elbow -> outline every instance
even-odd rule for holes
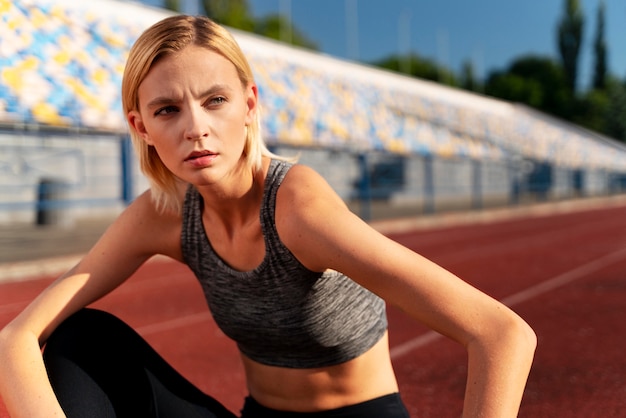
[[[536,334],[529,324],[521,318],[515,314],[515,324],[511,326],[516,336],[516,340],[529,352],[531,356],[535,356],[534,355],[538,342]]]
[[[535,352],[538,343],[536,334],[530,325],[515,313],[509,310],[509,314],[504,317],[499,326],[495,328],[496,332],[490,337],[505,350],[512,352],[517,357],[526,361],[530,365],[534,357]]]
[[[537,345],[537,337],[531,326],[513,311],[506,309],[506,311],[490,321],[487,326],[482,326],[482,331],[472,339],[468,345],[469,350],[475,349],[484,350],[493,354],[497,353],[507,356],[511,360],[516,359],[520,362],[525,363],[529,366],[532,363]]]
[[[0,358],[3,358],[6,350],[6,347],[7,341],[10,341],[9,331],[8,326],[4,326],[6,327],[0,329]]]
[[[524,323],[524,334],[529,347],[530,347],[533,355],[537,347],[538,341],[538,340],[537,336],[533,329],[525,322]]]
[[[4,359],[8,358],[10,349],[14,345],[17,338],[14,331],[12,329],[11,324],[7,324],[4,328],[0,329],[0,359]]]
[[[9,331],[8,326],[0,329],[0,383],[2,383],[2,377],[5,373],[4,368],[7,365],[5,364],[9,357],[9,345],[12,339]]]
[[[0,329],[0,360],[7,359],[11,354],[15,352],[16,347],[21,347],[24,342],[30,342],[31,334],[22,330],[13,323],[15,322],[11,322],[3,327],[5,328]],[[37,341],[34,335],[31,336]]]

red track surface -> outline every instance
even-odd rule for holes
[[[532,325],[538,335],[539,345],[519,417],[626,417],[626,367],[624,321],[626,310],[626,207],[619,207],[585,212],[396,234],[393,238],[437,262],[486,292],[510,305]],[[242,372],[234,346],[216,327],[207,311],[199,286],[186,268],[168,261],[156,261],[147,264],[128,282],[96,305],[117,314],[139,330],[163,356],[200,388],[216,397],[234,411],[238,410],[246,393]],[[454,343],[427,330],[390,307],[389,312],[392,355],[404,399],[414,417],[460,417],[466,370],[464,351]],[[0,284],[0,328],[16,315],[51,279],[38,278],[28,281]],[[0,416],[7,415],[0,402]]]

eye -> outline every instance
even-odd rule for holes
[[[167,106],[157,109],[154,114],[156,116],[163,115],[167,115],[178,111],[178,108],[174,106]]]
[[[226,98],[222,96],[216,96],[218,97],[211,98],[208,102],[209,105],[212,106],[218,106],[222,104],[226,103]]]

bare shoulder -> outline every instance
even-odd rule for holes
[[[312,168],[297,164],[290,169],[282,183],[277,195],[276,212],[277,226],[283,229],[286,234],[293,230],[297,230],[307,226],[314,227],[327,214],[333,213],[337,216],[349,215],[350,211],[345,203],[322,176]]]
[[[106,251],[112,254],[118,253],[121,249],[129,255],[139,258],[147,258],[156,254],[162,254],[180,260],[180,245],[181,215],[173,212],[162,212],[157,209],[151,197],[150,191],[146,191],[135,199],[122,213],[108,229],[93,249],[97,251]]]
[[[323,177],[316,170],[304,165],[296,164],[290,169],[285,178],[278,193],[278,199],[281,204],[285,204],[291,208],[290,212],[299,215],[306,214],[308,206],[314,203],[337,206],[347,209],[346,205]],[[295,208],[293,204],[299,204]]]
[[[321,175],[314,170],[303,165],[294,165],[287,174],[278,192],[276,206],[276,225],[280,238],[290,250],[304,265],[313,270],[321,270],[332,267],[332,261],[330,255],[345,249],[346,238],[358,232],[373,232],[372,228],[350,211],[346,204]],[[310,251],[313,247],[317,251]]]

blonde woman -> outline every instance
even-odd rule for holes
[[[409,417],[398,390],[389,354],[385,303],[396,305],[420,322],[464,345],[468,354],[468,374],[463,414],[467,417],[516,417],[537,342],[531,328],[511,310],[419,255],[382,236],[349,211],[325,181],[311,169],[279,158],[266,149],[259,133],[258,93],[249,65],[228,31],[204,17],[174,16],[150,27],[132,47],[122,83],[124,107],[143,171],[151,179],[151,189],[137,198],[118,218],[81,262],[51,285],[0,333],[0,392],[13,416],[233,417],[237,416],[182,378],[129,327],[110,314],[84,308],[124,282],[143,263],[157,253],[187,264],[199,279],[215,321],[238,345],[250,395],[242,402],[241,417]]]

